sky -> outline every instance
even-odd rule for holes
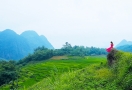
[[[44,35],[54,47],[55,48],[60,48],[66,43],[64,42],[69,42],[73,47],[74,45],[83,46],[91,47],[92,46],[102,48],[106,48],[110,46],[110,41],[114,41],[113,42],[115,46],[122,40],[125,39],[132,42],[132,0],[0,0],[0,31],[2,31],[6,29],[11,29],[15,31],[16,33],[20,34],[25,31],[28,30],[32,30],[36,31],[39,35]]]

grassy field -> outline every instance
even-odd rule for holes
[[[103,67],[106,65],[106,57],[104,56],[88,56],[90,57],[86,57],[83,59],[79,57],[81,59],[74,59],[78,57],[69,57],[73,59],[71,60],[67,60],[55,61],[51,61],[57,63],[58,63],[56,67],[57,71],[53,71],[52,76],[50,77],[45,78],[39,82],[28,88],[28,90],[90,90],[92,89],[88,88],[88,83],[95,79],[92,78],[94,77],[98,78],[96,80],[100,79],[100,77],[102,77],[106,78],[112,75],[107,68],[100,68]],[[58,73],[60,69],[61,71],[64,67],[69,69],[65,70],[59,74]],[[62,69],[57,68],[59,66],[63,68],[60,68]],[[91,85],[93,84],[92,82]],[[97,88],[96,86],[95,88]]]
[[[38,82],[42,81],[43,79],[59,77],[64,74],[72,72],[78,70],[82,69],[91,65],[91,64],[95,64],[106,63],[106,57],[104,56],[89,56],[85,57],[73,56],[58,56],[54,57],[49,60],[39,62],[35,63],[32,63],[28,65],[23,67],[20,71],[20,76],[18,80],[19,89],[21,90],[26,89],[30,87]],[[3,90],[9,89],[9,85],[5,87],[4,88]]]
[[[84,63],[84,67],[73,70],[66,72],[65,72],[60,75],[52,74],[54,76],[45,78],[39,82],[28,88],[28,90],[132,90],[132,54],[130,53],[118,52],[117,55],[116,64],[115,62],[112,66],[108,66],[106,63],[106,58],[100,57],[88,57],[88,61],[84,62],[87,63],[86,67]]]
[[[20,76],[18,80],[18,85],[20,86],[16,89],[19,90],[132,90],[132,55],[131,53],[119,52],[117,53],[116,64],[115,62],[112,66],[108,66],[106,56],[89,56],[85,57],[73,56],[62,56],[54,57],[49,60],[33,63],[33,62],[21,68],[20,72]],[[2,88],[0,88],[1,89],[5,90],[9,90],[9,85],[7,85]]]

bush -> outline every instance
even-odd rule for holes
[[[11,81],[16,79],[18,74],[17,75],[16,62],[14,61],[0,61],[0,86],[4,84],[9,83]]]
[[[117,85],[119,86],[124,90],[131,90],[132,88],[132,54],[130,53],[124,53],[119,51],[116,55],[117,58],[118,56],[117,61],[118,62],[114,63],[114,65],[112,67],[113,73],[115,76],[115,80]]]
[[[110,66],[117,60],[115,59],[119,59],[118,58],[116,54],[119,52],[117,50],[113,48],[108,54],[107,57],[108,65]]]

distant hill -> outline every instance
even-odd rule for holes
[[[44,45],[46,48],[53,49],[53,47],[50,43],[45,36],[41,35],[40,37],[35,31],[29,30],[24,32],[20,35],[20,36],[24,37],[28,42],[29,45],[32,51],[37,47],[42,46]]]
[[[125,40],[122,40],[118,45],[117,43],[116,49],[121,50],[127,52],[132,52],[132,41],[128,41],[124,39]]]
[[[41,35],[40,37],[42,41],[45,46],[46,47],[52,49],[54,48],[44,35]]]
[[[124,46],[120,46],[116,48],[116,49],[127,52],[132,52],[132,45],[122,45]]]
[[[122,40],[118,45],[117,43],[116,47],[127,45],[132,45],[132,41],[128,41],[124,39],[125,40]]]
[[[45,46],[47,48],[53,49],[53,47],[46,38],[43,37],[38,35],[35,31],[26,31],[24,32],[20,35],[16,34],[13,30],[7,29],[5,30],[0,32],[0,58],[6,59],[7,60],[11,60],[11,59],[15,60],[19,60],[19,59],[23,58],[30,53],[32,53],[34,49],[38,47],[39,46]]]

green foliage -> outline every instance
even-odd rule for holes
[[[26,57],[18,62],[18,64],[20,64],[24,65],[32,61],[40,61],[48,59],[52,57],[53,55],[53,50],[45,48],[44,46],[40,47],[39,47],[35,49],[33,54],[30,54]]]
[[[72,47],[71,44],[70,45],[67,41],[64,46],[63,44],[63,47],[60,49],[55,49],[53,53],[55,55],[53,56],[64,55],[78,56],[82,56],[95,55],[106,55],[107,53],[105,49],[101,48],[91,47],[77,46],[76,45]]]
[[[28,63],[32,61],[39,61],[46,60],[54,56],[61,56],[65,55],[72,56],[80,56],[82,57],[90,55],[92,56],[99,55],[104,55],[106,54],[106,50],[104,49],[103,49],[92,47],[91,48],[87,47],[86,48],[83,46],[73,46],[72,48],[71,43],[70,45],[67,41],[65,45],[62,45],[64,46],[60,49],[56,49],[54,50],[45,48],[44,46],[40,47],[39,47],[35,49],[33,54],[30,54],[26,57],[18,62],[18,64],[26,65]]]
[[[43,89],[48,90],[90,90],[94,89],[101,90],[106,90],[109,88],[105,88],[106,83],[108,83],[108,81],[107,81],[109,77],[112,77],[112,75],[110,71],[106,68],[98,68],[99,66],[98,64],[95,64],[91,65],[87,67],[73,71],[71,71],[61,74],[63,75],[58,76],[52,75],[54,76],[50,77],[44,79],[40,82],[34,85],[27,90],[34,90],[39,89],[39,90]],[[95,71],[96,69],[96,73]],[[113,87],[112,89],[114,89]]]
[[[118,51],[115,55],[116,59],[115,63],[110,66],[109,67],[106,63],[106,57],[102,56],[89,56],[85,57],[75,56],[64,56],[68,58],[69,59],[62,60],[61,59],[56,60],[53,58],[50,60],[42,61],[37,63],[33,63],[33,62],[21,68],[20,72],[20,76],[18,80],[18,82],[19,88],[16,89],[20,90],[18,89],[23,90],[23,89],[28,90],[60,90],[131,90],[132,88],[132,54]],[[9,87],[8,84],[7,87]]]
[[[49,60],[43,61],[36,63],[31,63],[25,66],[20,70],[19,74],[20,76],[18,80],[19,89],[21,89],[23,90],[25,87],[26,89],[31,86],[38,82],[39,82],[45,78],[51,78],[53,79],[50,81],[54,81],[55,77],[59,77],[60,76],[64,73],[68,73],[73,71],[81,69],[88,66],[88,65],[98,63],[100,64],[102,62],[106,62],[105,57],[95,57],[97,56],[91,57],[87,57],[83,58],[78,56],[79,57],[75,56],[77,57],[72,57],[70,56],[68,60]],[[79,59],[74,59],[74,58],[78,58]]]
[[[120,85],[120,87],[124,90],[128,90],[132,89],[132,54],[130,53],[126,53],[120,52],[116,55],[118,55],[118,59],[116,63],[112,66],[113,73],[115,74],[115,78],[117,78],[115,80],[118,85]]]
[[[16,62],[14,61],[0,61],[0,86],[4,84],[6,84],[13,80],[17,80],[16,79],[18,75],[16,67]]]
[[[31,90],[41,89],[50,90],[131,90],[132,88],[132,55],[131,53],[127,53],[121,52],[119,51],[115,56],[117,57],[116,62],[111,66],[110,67],[104,64],[91,64],[81,69],[77,69],[73,71],[71,71],[64,73],[59,76],[54,75],[54,73],[52,77],[50,77],[44,78],[42,81],[34,85],[27,90]],[[94,59],[96,59],[95,56]]]

